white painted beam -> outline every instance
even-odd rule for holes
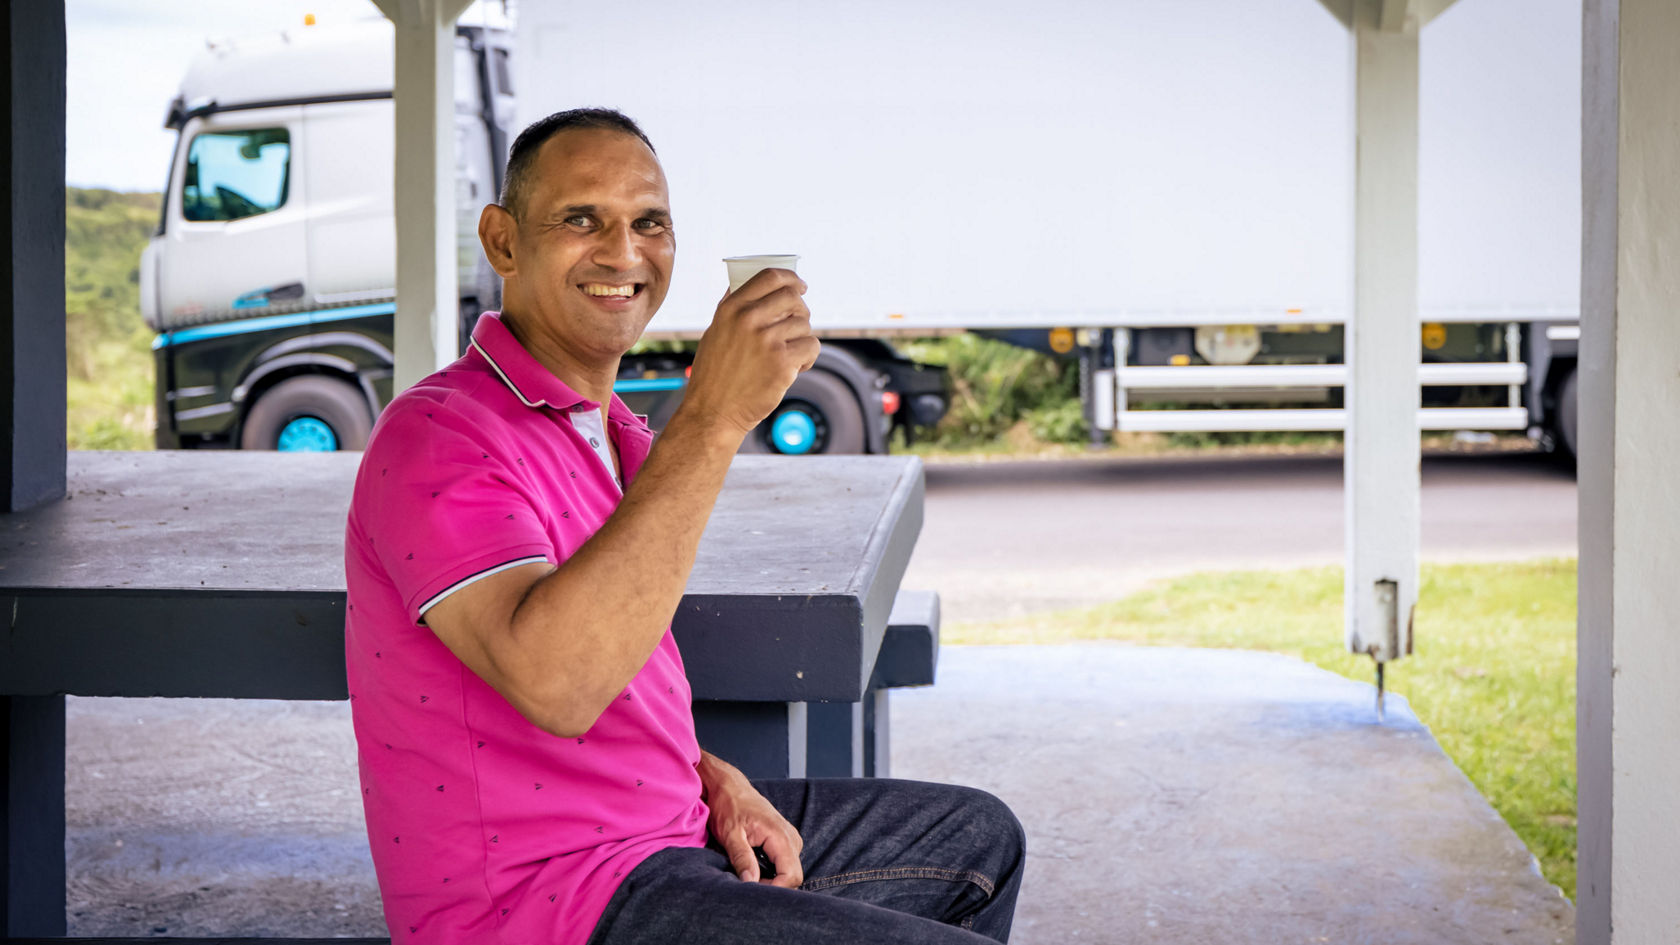
[[[1676,615],[1680,613],[1680,479],[1680,317],[1680,186],[1680,56],[1680,4],[1667,0],[1587,0],[1584,11],[1582,320],[1579,352],[1579,457],[1578,804],[1577,941],[1582,945],[1609,945],[1680,941],[1680,897],[1674,894],[1680,863],[1680,638]]]
[[[1384,662],[1409,654],[1411,618],[1417,597],[1420,526],[1419,346],[1417,338],[1418,149],[1418,36],[1415,28],[1395,32],[1383,30],[1384,0],[1355,0],[1353,14],[1355,90],[1354,313],[1346,328],[1345,359],[1347,363],[1345,465],[1346,536],[1345,631],[1348,648]]]
[[[395,27],[395,196],[397,312],[394,325],[395,391],[404,389],[456,358],[459,293],[455,254],[454,56],[455,20],[471,0],[374,0]]]

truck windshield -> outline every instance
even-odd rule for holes
[[[289,179],[289,134],[285,128],[199,133],[190,143],[182,193],[182,215],[188,221],[232,221],[272,211],[286,203]]]

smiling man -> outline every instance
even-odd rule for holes
[[[664,300],[677,248],[664,174],[640,128],[619,112],[585,109],[559,113],[526,128],[511,148],[505,192],[480,218],[482,248],[504,281],[504,311],[481,316],[466,356],[399,395],[381,415],[359,469],[348,523],[346,656],[369,838],[393,942],[535,944],[957,942],[1006,941],[1022,868],[1022,834],[1014,815],[992,796],[963,788],[887,780],[752,781],[696,745],[689,686],[669,626],[732,455],[819,352],[797,275],[768,269],[722,300],[699,347],[684,402],[658,439],[611,391],[620,360]],[[755,847],[774,867],[762,875]]]

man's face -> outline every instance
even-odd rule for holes
[[[615,130],[587,128],[562,131],[540,145],[518,223],[515,260],[520,297],[539,323],[528,328],[543,332],[585,360],[616,359],[635,343],[667,294],[674,258],[675,240],[671,224],[666,180],[657,159],[645,144],[632,135]]]

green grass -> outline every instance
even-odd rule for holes
[[[1544,876],[1574,899],[1576,837],[1575,686],[1576,562],[1565,559],[1499,564],[1424,565],[1415,622],[1414,655],[1390,665],[1387,683],[1407,700],[1444,749],[1540,861]],[[1099,639],[1150,644],[1254,649],[1285,653],[1361,682],[1373,681],[1372,662],[1343,650],[1342,569],[1327,568],[1296,571],[1205,573],[1166,581],[1112,604],[997,623],[954,625],[941,634],[946,643],[1053,643]]]
[[[77,350],[74,355],[86,366],[85,372],[72,369],[67,376],[67,439],[70,450],[145,450],[154,448],[155,419],[153,362],[149,348],[151,334],[143,330],[125,338],[103,339]]]
[[[67,436],[70,449],[151,449],[155,422],[152,358],[148,347],[152,336],[139,316],[139,258],[158,217],[160,195],[66,188],[65,316],[67,356]]]

